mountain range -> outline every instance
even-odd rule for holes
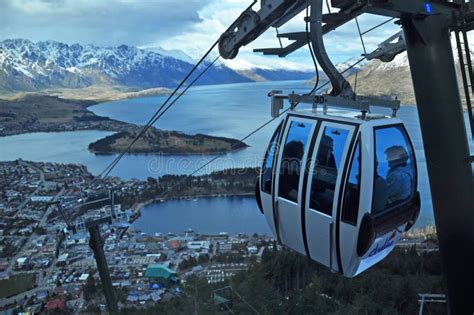
[[[387,96],[385,95],[397,96],[401,100],[402,104],[416,104],[414,93],[413,86],[407,53],[404,52],[396,56],[394,60],[388,63],[383,63],[377,60],[371,61],[359,71],[357,81],[357,93],[363,95],[374,95]],[[466,98],[464,92],[460,69],[459,59],[457,50],[453,44],[453,51],[460,95],[463,104],[466,104]],[[354,74],[349,79],[352,84],[355,79]],[[470,52],[474,51],[474,46],[471,45]]]
[[[0,93],[8,93],[68,90],[84,98],[84,94],[104,94],[103,87],[116,96],[121,91],[120,98],[138,95],[135,91],[147,89],[144,95],[160,93],[166,93],[168,89],[156,89],[157,87],[174,88],[192,68],[195,61],[180,50],[145,49],[124,45],[113,47],[102,47],[93,45],[67,44],[54,41],[33,42],[25,39],[8,39],[0,42]],[[353,87],[357,71],[357,94],[364,95],[384,96],[388,95],[397,96],[404,104],[414,104],[415,102],[407,55],[403,53],[387,64],[376,60],[362,62],[345,73]],[[313,71],[296,71],[284,69],[260,69],[234,70],[217,61],[195,84],[217,84],[262,81],[297,80],[308,80],[315,75]],[[356,57],[335,66],[342,72],[361,58]],[[203,62],[198,70],[204,69],[209,63]],[[320,72],[320,80],[327,80],[326,76]],[[453,51],[458,66],[457,50]],[[94,91],[100,86],[99,92]],[[465,93],[461,93],[463,100]]]
[[[347,79],[354,89],[355,86],[357,95],[378,96],[387,96],[398,97],[402,104],[416,104],[414,93],[412,80],[407,53],[403,52],[395,57],[393,61],[385,63],[378,60],[364,61],[359,64],[346,73]],[[459,60],[457,50],[453,43],[453,50],[458,80],[458,84],[462,101],[465,105],[465,98],[460,71]],[[338,70],[342,71],[359,59],[358,57],[341,64],[337,65]],[[474,47],[471,44],[470,51],[474,51]],[[355,84],[356,76],[357,71],[357,84]],[[310,82],[314,82],[314,77]]]
[[[103,47],[92,45],[69,44],[53,41],[46,41],[34,42],[23,39],[9,39],[0,42],[0,91],[7,92],[34,91],[63,88],[69,89],[86,88],[93,86],[121,86],[133,91],[158,87],[175,87],[193,67],[192,59],[181,52],[161,50],[142,49],[131,46],[123,45],[115,47]],[[216,84],[246,82],[261,80],[309,79],[314,72],[301,71],[253,69],[245,72],[237,72],[221,63],[217,63],[206,72],[196,84]],[[200,69],[206,67],[208,63],[200,64]]]

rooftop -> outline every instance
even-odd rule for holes
[[[177,272],[161,264],[150,264],[147,268],[145,273],[145,277],[156,278],[160,278],[173,280],[177,280]]]

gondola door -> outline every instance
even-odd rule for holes
[[[327,122],[323,122],[320,127],[314,151],[312,155],[307,184],[308,193],[306,194],[305,207],[305,224],[306,240],[310,257],[318,262],[335,270],[338,270],[336,259],[335,225],[337,213],[338,199],[342,176],[351,141],[355,127],[351,125],[346,125],[338,123]]]
[[[305,254],[305,250],[302,233],[301,206],[303,197],[302,192],[304,169],[305,161],[307,160],[309,143],[317,121],[298,117],[289,116],[281,143],[277,168],[275,191],[275,210],[277,226],[277,236],[281,243],[301,253]]]

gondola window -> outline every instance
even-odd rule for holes
[[[341,162],[349,131],[340,128],[326,127],[321,137],[317,155],[312,179],[312,183],[310,203],[310,208],[328,215],[332,215],[332,211],[334,199],[334,195],[338,173],[341,168]]]
[[[272,138],[265,156],[263,165],[262,180],[262,191],[267,193],[271,193],[272,181],[272,173],[274,157],[277,149],[277,143],[281,128],[281,124],[276,130],[272,137]]]
[[[312,130],[312,124],[295,121],[293,121],[290,126],[283,150],[280,171],[279,192],[279,196],[288,200],[295,202],[298,200],[299,184],[300,175],[302,170],[302,161],[310,134]]]
[[[343,221],[350,224],[355,225],[357,224],[358,210],[359,206],[360,194],[360,180],[361,172],[360,163],[361,159],[360,154],[360,142],[358,142],[356,146],[350,166],[350,170],[345,187],[344,197],[343,201],[342,218]]]
[[[414,164],[414,154],[411,146],[408,141],[406,133],[402,126],[393,126],[375,129],[375,166],[374,183],[372,207],[372,212],[377,213],[382,212],[412,199],[415,192],[416,176],[416,172]]]

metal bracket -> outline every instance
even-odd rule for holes
[[[301,95],[293,93],[289,94],[290,95],[279,94],[280,91],[275,90],[270,92],[272,109],[272,117],[277,117],[280,115],[280,111],[283,107],[283,103],[285,99],[292,105],[292,109],[297,104],[301,103],[312,104],[312,108],[315,109],[319,106],[322,106],[325,110],[329,107],[338,107],[362,112],[362,118],[365,119],[365,114],[370,112],[370,106],[377,106],[392,109],[392,117],[396,117],[396,113],[400,107],[400,101],[397,99],[392,100],[365,96],[356,96],[355,99],[341,96],[334,96],[325,94],[317,95],[309,95],[305,94]]]
[[[311,42],[318,62],[331,82],[332,88],[331,95],[335,96],[339,95],[351,98],[354,97],[354,93],[349,83],[336,68],[329,58],[326,51],[323,39],[322,18],[323,0],[312,0],[311,5],[310,36]]]
[[[253,10],[252,7],[257,1],[255,0],[221,36],[219,42],[219,52],[222,57],[226,59],[232,59],[236,57],[241,46],[248,44],[257,38],[273,24],[277,26],[285,23],[301,11],[305,6],[305,0],[262,0],[259,12]]]
[[[284,108],[283,107],[284,98],[278,97],[276,96],[282,93],[282,91],[280,90],[273,90],[267,94],[271,97],[271,117],[274,118],[278,117],[280,114],[280,110]]]
[[[371,53],[365,55],[367,60],[378,59],[384,62],[389,62],[393,60],[395,56],[405,51],[406,49],[406,45],[403,31],[400,31],[378,45],[377,49]],[[392,42],[397,39],[399,39],[395,42]]]
[[[285,47],[281,48],[263,48],[255,49],[252,51],[262,53],[265,55],[276,55],[280,57],[285,57],[290,54],[307,44],[306,32],[300,32],[298,33],[285,33],[279,34],[279,38],[287,38],[290,40],[294,40],[294,42]],[[357,11],[349,13],[338,13],[326,14],[322,15],[322,19],[325,24],[322,27],[322,31],[323,35],[327,34],[363,13],[362,11]],[[304,38],[300,37],[304,34]]]

